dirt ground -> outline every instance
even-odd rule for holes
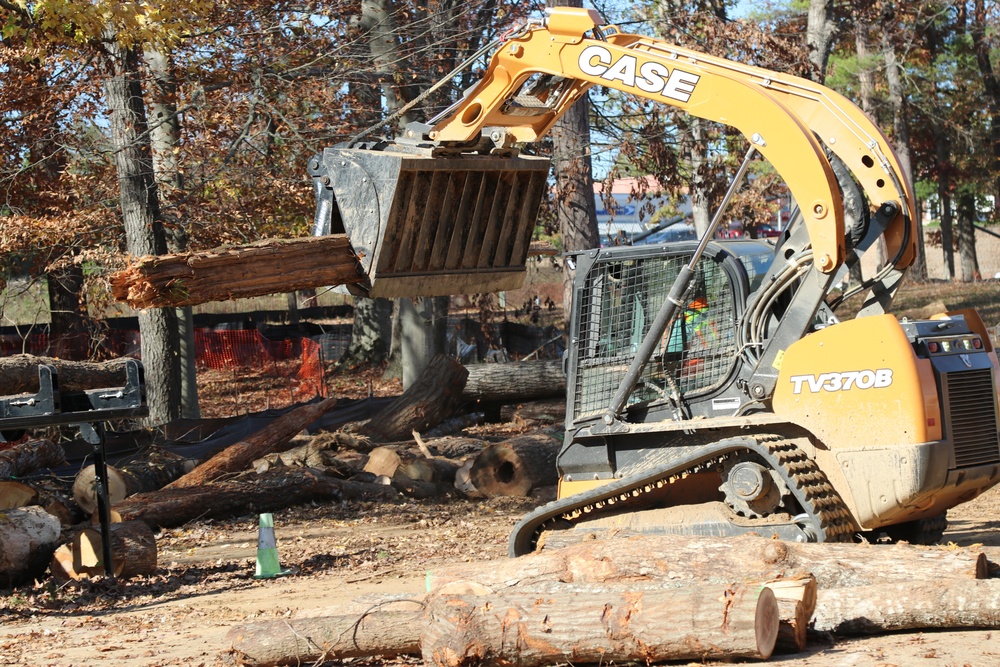
[[[160,569],[155,576],[121,582],[60,587],[49,581],[0,597],[0,665],[69,667],[99,665],[126,667],[170,665],[222,665],[226,632],[245,622],[320,614],[355,599],[393,593],[421,593],[426,570],[452,563],[506,558],[506,537],[513,523],[540,500],[511,498],[475,501],[455,499],[435,503],[410,501],[400,504],[332,504],[294,508],[274,515],[282,565],[292,570],[291,576],[267,580],[254,580],[257,529],[255,515],[224,522],[203,521],[159,534]],[[867,638],[845,638],[814,634],[808,653],[776,657],[767,664],[830,667],[990,666],[1000,664],[1000,643],[992,637],[997,630],[904,633]],[[995,490],[953,511],[946,539],[961,545],[982,544],[992,561],[1000,562],[1000,490]]]

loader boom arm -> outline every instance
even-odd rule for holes
[[[826,275],[835,271],[846,262],[843,198],[825,151],[835,154],[848,167],[874,207],[895,203],[896,213],[884,231],[893,268],[902,272],[916,257],[916,220],[911,186],[883,133],[850,101],[830,89],[811,81],[702,54],[647,37],[620,32],[615,26],[606,26],[592,9],[552,8],[544,25],[532,25],[510,39],[496,52],[484,77],[426,133],[438,145],[456,145],[472,142],[485,133],[507,145],[540,140],[569,107],[593,85],[600,85],[680,108],[691,115],[735,127],[765,156],[784,178],[803,215],[813,251],[814,265]]]

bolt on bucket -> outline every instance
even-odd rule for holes
[[[471,155],[435,157],[425,154],[355,148],[329,148],[309,162],[309,171],[316,191],[317,205],[314,234],[346,233],[369,280],[361,286],[363,295],[374,297],[441,296],[499,291],[520,288],[526,276],[526,260],[541,198],[545,190],[549,164],[547,158]]]

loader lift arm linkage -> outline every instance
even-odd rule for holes
[[[914,196],[886,137],[853,103],[832,90],[811,81],[710,56],[642,36],[619,32],[615,26],[605,26],[596,11],[553,7],[544,26],[529,29],[507,42],[495,55],[484,77],[441,121],[429,128],[425,136],[440,145],[460,145],[484,134],[502,137],[503,146],[538,141],[565,111],[593,85],[600,85],[677,107],[690,114],[737,128],[768,159],[785,179],[803,213],[818,267],[825,273],[835,272],[845,261],[843,214],[837,180],[825,155],[824,147],[841,159],[876,206],[892,200],[899,210],[886,229],[889,252],[897,269],[906,269],[916,257]],[[534,74],[562,79],[564,84],[533,105],[518,104],[518,93]]]

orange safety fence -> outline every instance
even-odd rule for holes
[[[319,343],[309,338],[299,337],[276,340],[267,339],[258,330],[223,330],[195,329],[195,354],[197,371],[251,369],[257,374],[272,376],[283,381],[284,386],[274,388],[289,393],[297,400],[327,395],[324,371],[323,349]],[[108,330],[98,337],[85,335],[75,336],[51,337],[44,333],[25,336],[7,335],[0,336],[0,357],[23,353],[74,360],[105,359],[126,356],[141,358],[140,337],[137,331]]]

